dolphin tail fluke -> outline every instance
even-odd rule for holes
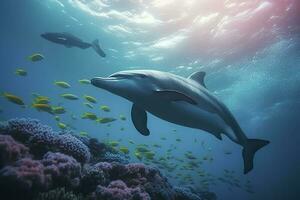
[[[96,40],[94,40],[91,44],[92,48],[96,51],[96,53],[102,57],[106,57],[106,55],[102,49],[100,48],[99,41],[97,38]]]
[[[247,142],[242,152],[244,163],[244,175],[253,169],[253,164],[254,156],[257,150],[258,150],[268,144],[269,144],[269,141],[265,140],[255,139],[247,139]]]

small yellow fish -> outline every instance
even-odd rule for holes
[[[110,110],[110,108],[108,106],[104,105],[103,105],[99,108],[102,110],[106,112],[109,112]]]
[[[110,141],[109,144],[110,146],[115,147],[119,145],[119,142],[117,141]]]
[[[56,121],[60,121],[60,117],[59,116],[55,116],[54,118]]]
[[[92,109],[94,108],[92,104],[85,102],[83,104],[88,107]]]
[[[79,134],[80,136],[87,137],[88,135],[88,133],[83,131],[82,130]]]
[[[152,160],[154,158],[155,154],[154,152],[149,151],[144,153],[145,157],[146,158],[150,160]]]
[[[197,158],[195,157],[191,154],[187,153],[186,155],[185,153],[186,158],[193,160]]]
[[[154,143],[153,147],[160,148],[161,148],[161,145],[155,144]]]
[[[22,99],[19,97],[15,95],[8,93],[4,93],[3,96],[9,101],[15,104],[24,106],[25,105]]]
[[[44,56],[43,55],[38,53],[35,53],[27,57],[29,61],[36,62],[36,61],[40,61],[44,59]]]
[[[102,124],[109,123],[114,121],[117,119],[113,118],[106,117],[104,118],[98,118],[97,121],[98,122]]]
[[[164,137],[159,138],[162,140],[166,140],[166,138]]]
[[[134,153],[137,159],[142,160],[142,156],[140,152],[136,152]]]
[[[18,68],[20,69],[16,69],[15,74],[21,76],[27,76],[27,71],[24,70],[24,69]]]
[[[34,99],[34,103],[41,104],[49,104],[50,102],[49,98],[42,98],[38,97]]]
[[[126,117],[125,116],[121,114],[119,117],[121,120],[125,121],[126,119]]]
[[[90,80],[86,79],[80,79],[78,82],[82,84],[90,84],[92,82]]]
[[[85,112],[81,117],[83,119],[97,120],[97,115],[93,113],[89,112]]]
[[[79,99],[76,95],[70,94],[66,93],[68,94],[62,94],[61,97],[62,97],[69,100],[78,100]]]
[[[144,146],[139,145],[139,146],[136,147],[136,151],[144,153],[144,152],[148,152],[149,150]]]
[[[124,153],[125,154],[129,154],[129,149],[126,147],[120,147],[120,151]]]
[[[55,81],[54,83],[55,85],[60,87],[63,88],[69,88],[72,86],[70,84],[64,81]]]
[[[130,145],[131,144],[135,144],[133,140],[129,140]]]
[[[77,116],[73,114],[71,116],[72,121],[73,120],[77,120]]]
[[[84,95],[84,98],[88,101],[92,103],[97,103],[97,102],[96,98],[93,97],[88,95]]]
[[[52,109],[53,113],[56,114],[64,114],[66,111],[64,107],[60,106],[53,106]]]
[[[60,122],[57,124],[59,128],[64,130],[65,129],[67,128],[67,125],[61,122]]]
[[[224,154],[229,155],[233,153],[230,151],[225,151]]]
[[[51,114],[53,114],[52,107],[48,104],[40,104],[34,103],[33,102],[32,107],[37,109],[39,111],[47,112]]]

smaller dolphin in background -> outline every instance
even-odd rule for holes
[[[61,44],[68,48],[75,47],[81,48],[82,49],[86,49],[92,47],[96,52],[96,53],[102,57],[106,57],[106,55],[102,49],[100,47],[99,42],[97,39],[90,43],[85,42],[73,35],[65,32],[61,33],[46,32],[46,33],[41,34],[41,37],[45,39],[54,43]]]

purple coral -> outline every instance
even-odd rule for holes
[[[45,174],[50,174],[54,183],[58,183],[55,185],[66,185],[77,186],[76,184],[74,185],[71,184],[77,183],[76,179],[81,176],[81,165],[74,158],[64,154],[60,153],[55,153],[50,152],[46,153],[41,161],[45,168],[44,170]]]
[[[115,180],[117,181],[113,181],[107,186],[109,187],[98,186],[95,193],[96,193],[96,199],[99,200],[149,200],[151,199],[149,195],[140,188],[139,187],[133,188],[128,188],[127,186],[124,182],[120,180]]]
[[[174,194],[172,186],[169,183],[167,179],[160,172],[160,171],[155,168],[145,166],[144,164],[130,164],[126,165],[126,173],[123,175],[128,186],[132,187],[138,185],[142,185],[144,189],[144,190],[148,192],[152,199],[160,199],[169,200],[174,199]]]
[[[36,191],[42,191],[48,188],[51,180],[49,176],[44,173],[44,166],[38,161],[33,160],[29,158],[24,158],[19,160],[12,165],[11,166],[7,166],[0,170],[0,192],[2,196],[8,195],[12,199],[18,199],[19,195],[21,197],[19,199],[25,199],[29,196]]]
[[[19,143],[14,140],[11,136],[7,135],[0,135],[0,167],[4,166],[5,164],[9,164],[18,160],[29,155],[28,152],[29,149],[22,144]]]
[[[32,153],[36,155],[40,156],[44,154],[49,151],[59,151],[72,156],[76,159],[81,162],[88,162],[90,158],[90,153],[88,147],[75,137],[71,134],[61,134],[53,131],[51,127],[41,124],[38,120],[28,119],[13,119],[8,121],[6,125],[1,126],[1,133],[9,134],[10,135],[17,140],[22,142],[28,144]]]
[[[165,177],[163,177],[157,169],[148,167],[143,164],[133,164],[123,165],[119,163],[114,163],[100,162],[93,166],[97,169],[96,171],[100,173],[101,171],[102,178],[106,182],[100,183],[102,186],[107,184],[107,180],[111,182],[117,180],[122,180],[126,185],[128,187],[132,189],[139,188],[147,193],[153,199],[174,200],[174,193],[172,188]]]

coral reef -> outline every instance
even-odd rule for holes
[[[190,187],[174,187],[175,195],[175,200],[211,200],[216,200],[217,198],[215,194],[211,192],[205,191],[196,191],[194,188]]]
[[[81,196],[75,194],[71,191],[66,191],[65,188],[56,188],[58,189],[51,190],[47,192],[40,193],[33,199],[36,200],[83,200],[85,199]]]
[[[125,165],[120,163],[112,162],[114,163],[101,162],[96,164],[86,171],[82,179],[84,182],[83,186],[87,184],[87,179],[89,182],[89,188],[95,189],[98,185],[106,185],[110,182],[116,180],[122,180],[126,185],[126,187],[133,189],[138,189],[138,191],[145,191],[152,199],[163,200],[170,200],[174,199],[174,193],[172,187],[168,182],[166,178],[162,176],[160,172],[157,169],[145,166],[144,164],[129,164]]]
[[[74,158],[64,154],[60,153],[47,152],[44,156],[41,162],[44,166],[44,173],[49,174],[50,174],[53,181],[55,183],[59,186],[69,185],[70,186],[75,187],[79,185],[79,181],[78,179],[81,175],[81,165]]]
[[[53,199],[63,200],[152,200],[216,200],[214,193],[206,192],[197,192],[191,188],[185,188],[173,187],[158,169],[139,163],[129,163],[127,158],[120,154],[115,150],[93,138],[75,136],[69,132],[55,132],[49,127],[42,124],[37,120],[27,119],[14,119],[0,124],[0,199],[21,200],[55,200]]]
[[[175,194],[175,200],[202,200],[199,196],[193,193],[189,188],[175,187],[174,186]]]
[[[119,180],[115,180],[117,181],[113,181],[106,187],[101,186],[101,185],[97,187],[95,194],[97,200],[151,200],[150,196],[146,193],[140,188],[138,187],[132,188],[128,188],[126,184],[123,181]]]
[[[118,153],[116,153],[106,152],[99,161],[104,162],[116,162],[124,164],[128,164],[129,162],[127,158],[125,156]]]
[[[89,151],[88,147],[70,133],[66,133],[68,134],[62,134],[58,136],[56,144],[60,151],[68,155],[70,155],[77,159],[78,161],[83,162],[87,162],[89,161],[91,156]]]
[[[0,131],[1,134],[6,134],[10,135],[15,139],[25,144],[30,148],[30,152],[36,156],[40,157],[44,154],[49,151],[58,151],[74,157],[80,162],[88,162],[90,158],[90,153],[88,147],[70,133],[59,133],[53,131],[51,127],[41,124],[38,120],[28,119],[13,119],[8,121],[6,125],[2,124]]]
[[[0,192],[1,196],[9,197],[9,199],[30,199],[32,193],[39,191],[45,191],[49,186],[51,181],[51,177],[50,177],[44,173],[44,166],[38,161],[33,160],[29,158],[24,158],[17,161],[12,165],[6,166],[0,170]]]
[[[122,154],[121,154],[113,148],[105,143],[103,143],[99,141],[95,138],[90,138],[86,136],[74,136],[81,141],[89,148],[91,155],[90,163],[105,162],[117,162],[125,164],[127,164],[129,163],[128,159],[129,158]]]
[[[14,140],[11,136],[7,135],[0,135],[0,167],[5,166],[3,165],[9,164],[16,161],[29,155],[29,149],[22,144],[19,143]]]

